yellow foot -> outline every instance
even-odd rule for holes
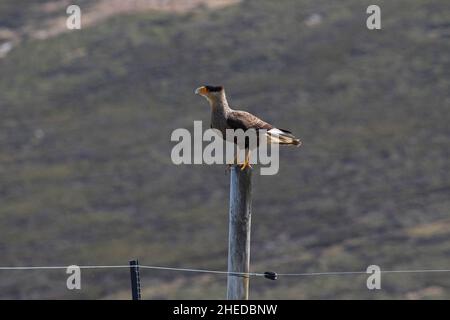
[[[247,168],[252,168],[252,166],[251,166],[249,161],[247,159],[241,166],[240,168],[242,172],[244,170]]]

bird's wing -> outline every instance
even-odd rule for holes
[[[230,129],[241,129],[245,131],[249,129],[265,129],[269,130],[273,128],[273,126],[250,113],[243,111],[231,111],[227,116],[227,124]]]
[[[301,146],[301,141],[294,136],[290,131],[273,127],[272,125],[245,111],[233,111],[228,114],[227,119],[227,126],[231,129],[242,129],[245,131],[251,129],[259,130],[262,129],[267,129],[266,135],[270,143],[274,143],[288,145],[292,145]]]

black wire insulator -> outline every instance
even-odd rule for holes
[[[276,272],[266,271],[268,272],[264,272],[264,277],[271,280],[277,280],[278,276]]]

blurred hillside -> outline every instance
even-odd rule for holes
[[[146,11],[114,15],[80,31],[62,33],[49,37],[34,37],[24,31],[24,26],[42,23],[42,13],[33,6],[22,9],[12,0],[1,0],[0,25],[6,42],[13,32],[21,37],[0,62],[0,265],[87,265],[124,264],[136,256],[142,264],[226,270],[227,259],[228,180],[224,166],[174,166],[170,159],[172,130],[181,127],[192,129],[194,120],[210,121],[209,106],[192,91],[201,84],[225,84],[230,102],[302,137],[304,147],[281,149],[281,171],[275,176],[254,175],[251,267],[253,271],[305,272],[365,270],[372,263],[384,269],[450,269],[450,75],[450,6],[447,0],[377,1],[382,9],[382,31],[368,31],[365,25],[368,1],[282,0],[250,0],[216,10],[203,7],[182,12]],[[450,298],[449,274],[384,274],[380,292],[366,290],[366,276],[282,278],[275,282],[259,278],[251,280],[250,298],[309,299]],[[65,271],[0,271],[0,298],[61,298],[68,299],[129,298],[128,269],[118,270],[82,270],[82,291],[72,293],[65,288]],[[222,276],[142,270],[143,299],[167,298],[216,299],[225,297],[226,278]],[[65,10],[49,13],[66,15]]]

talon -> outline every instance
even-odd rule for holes
[[[245,161],[241,166],[241,171],[245,170],[247,168],[252,168],[252,166],[251,166],[249,161]]]
[[[252,166],[250,164],[250,150],[248,150],[248,151],[245,158],[244,162],[241,167],[241,171],[245,170],[247,168],[252,168]]]

